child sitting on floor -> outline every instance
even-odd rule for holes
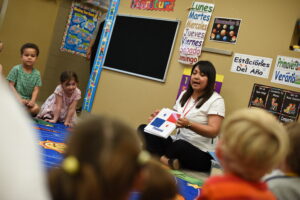
[[[288,144],[288,140],[285,129],[273,115],[261,109],[255,109],[244,109],[236,112],[227,118],[225,120],[221,130],[221,137],[216,150],[216,153],[224,170],[224,175],[212,177],[207,180],[204,185],[198,200],[244,199],[269,200],[276,200],[275,196],[268,189],[267,185],[261,181],[262,176],[271,170],[281,162],[287,153]]]
[[[127,126],[119,121],[99,116],[87,116],[88,118],[81,120],[74,128],[67,143],[67,147],[64,161],[58,168],[54,168],[50,171],[49,178],[50,191],[54,200],[124,200],[128,199],[132,190],[137,190],[141,192],[141,200],[148,200],[150,196],[157,200],[169,200],[174,199],[177,191],[175,181],[173,177],[155,161],[151,159],[149,154],[141,149],[142,145],[137,133]],[[160,182],[151,180],[156,180],[160,179]]]
[[[76,107],[81,96],[81,91],[77,88],[78,82],[78,77],[76,73],[71,71],[66,71],[61,74],[60,79],[60,84],[56,88],[53,94],[49,96],[43,105],[42,104],[41,110],[36,117],[52,123],[60,122],[64,122],[64,126],[73,126],[77,118],[76,111]]]
[[[22,64],[13,67],[10,71],[7,77],[10,86],[18,100],[27,108],[30,113],[34,116],[39,112],[39,106],[35,103],[39,92],[39,89],[42,85],[40,73],[37,69],[33,68],[39,54],[39,49],[37,45],[30,43],[25,43],[21,48],[21,56]]]
[[[266,181],[271,191],[274,193],[278,200],[296,200],[300,199],[300,189],[299,191],[300,185],[300,122],[293,122],[286,125],[287,130],[290,142],[289,151],[287,156],[280,168],[284,174],[278,175],[274,174],[266,179]]]

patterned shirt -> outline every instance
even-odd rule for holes
[[[15,88],[16,90],[20,95],[22,99],[26,99],[30,100],[32,96],[33,91],[36,86],[40,87],[42,85],[40,73],[37,69],[33,69],[31,73],[26,73],[23,69],[22,65],[20,64],[21,65],[17,65],[12,68],[7,77],[7,80],[15,83]]]

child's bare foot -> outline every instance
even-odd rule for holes
[[[164,164],[170,167],[171,169],[176,170],[180,169],[180,165],[179,160],[175,158],[176,159],[172,159],[165,157],[167,156],[161,156],[160,161]]]

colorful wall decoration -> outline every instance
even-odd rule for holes
[[[220,18],[215,18],[214,21],[210,37],[210,40],[215,41],[229,43],[234,44],[237,42],[237,38],[240,25],[241,21],[240,19]]]
[[[132,0],[131,4],[131,8],[145,10],[166,11],[173,11],[174,9],[175,4],[175,0]]]
[[[115,20],[117,14],[120,1],[121,0],[112,0],[108,11],[106,17],[104,26],[100,40],[97,51],[92,71],[90,76],[85,95],[82,109],[89,112],[91,111],[94,99],[94,98],[98,84],[103,66],[105,56],[107,52],[108,45],[110,40],[112,28],[114,26]]]
[[[272,63],[272,58],[261,57],[243,54],[235,53],[233,59],[232,63],[231,72],[239,73],[248,75],[255,76],[262,78],[267,78],[269,77],[269,73]]]
[[[84,6],[78,3],[72,3],[71,11],[69,16],[64,35],[62,43],[60,50],[68,52],[73,54],[80,55],[86,57],[86,53],[89,46],[92,38],[97,26],[98,20],[101,16],[101,12]]]
[[[290,86],[300,88],[300,59],[298,58],[289,57],[283,56],[278,56],[276,62],[275,67],[273,72],[272,81],[271,79],[272,82]]]
[[[190,10],[181,41],[180,52],[180,56],[178,62],[184,64],[193,65],[198,61],[198,57],[200,56],[203,45],[203,43],[205,36],[211,17],[214,8],[214,4],[205,3],[201,2],[193,2],[192,7]]]
[[[274,114],[282,122],[288,122],[297,121],[299,116],[300,106],[300,92],[291,91],[273,87],[258,84],[254,84],[251,96],[248,107],[257,107],[262,108]]]
[[[110,2],[110,0],[82,0],[83,3],[87,3],[92,4],[92,5],[100,8],[105,10],[109,10],[108,9]]]
[[[180,85],[176,99],[177,99],[182,91],[186,90],[189,84],[190,79],[191,75],[191,68],[184,68],[184,70],[180,84]],[[224,78],[224,75],[217,74],[216,76],[215,85],[215,91],[219,93],[220,93]]]

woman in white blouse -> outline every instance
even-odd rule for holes
[[[208,61],[199,61],[193,66],[189,85],[186,91],[183,91],[176,102],[174,109],[181,114],[181,117],[176,121],[177,131],[176,135],[171,136],[166,139],[143,132],[145,125],[141,125],[138,130],[144,135],[147,150],[153,154],[159,156],[161,161],[174,169],[183,168],[200,171],[209,171],[211,167],[211,158],[209,152],[214,152],[217,138],[225,113],[225,108],[224,99],[219,94],[214,91],[216,72],[212,63]],[[159,113],[157,111],[150,116],[150,120]]]

